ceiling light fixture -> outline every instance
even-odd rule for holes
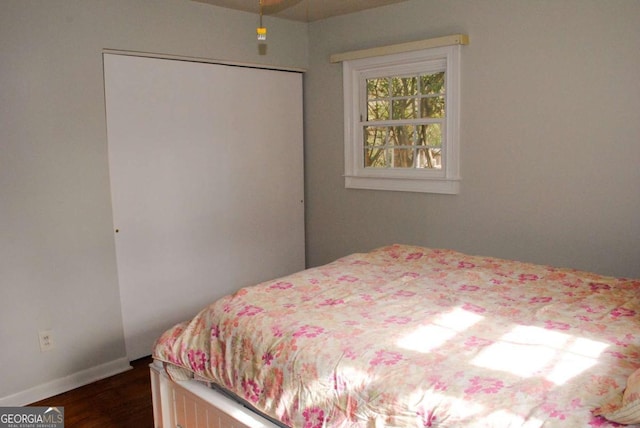
[[[266,39],[267,31],[266,27],[263,26],[263,8],[265,1],[266,0],[259,0],[259,25],[256,30],[257,34],[257,39],[260,41],[265,41]]]
[[[259,0],[259,24],[256,30],[257,34],[258,41],[265,41],[267,36],[267,30],[263,23],[263,16],[266,8],[267,13],[271,13],[280,11],[290,7],[296,4],[301,2],[303,0]]]

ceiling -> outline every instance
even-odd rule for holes
[[[306,22],[314,21],[334,16],[342,15],[363,10],[401,2],[407,0],[283,0],[279,1],[273,0],[263,0],[265,5],[263,8],[263,15],[268,16],[274,16],[287,19]],[[204,3],[259,14],[259,9],[260,0],[192,0]],[[277,3],[272,5],[266,6],[266,4]]]

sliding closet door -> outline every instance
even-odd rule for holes
[[[109,158],[115,237],[125,340],[129,360],[151,354],[153,341],[167,328],[177,322],[191,318],[208,303],[243,286],[275,278],[304,268],[302,89],[302,78],[300,73],[161,59],[105,54],[104,61]]]

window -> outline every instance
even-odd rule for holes
[[[345,133],[345,187],[350,188],[388,190],[455,194],[459,192],[459,150],[460,44],[344,61]]]

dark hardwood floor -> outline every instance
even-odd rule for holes
[[[70,428],[80,427],[123,428],[153,428],[152,404],[150,380],[148,365],[152,362],[151,357],[147,357],[131,362],[133,369],[128,371],[93,383],[31,404],[33,406],[41,406],[64,407],[65,421],[65,427]]]

